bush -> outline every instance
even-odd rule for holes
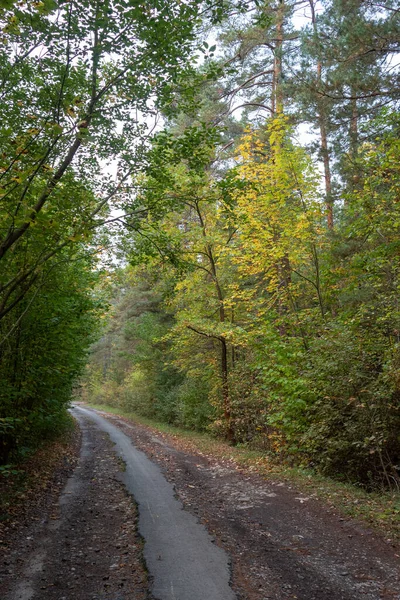
[[[206,430],[215,415],[215,410],[211,405],[209,400],[210,388],[208,382],[202,378],[187,377],[182,384],[178,388],[176,397],[177,401],[177,423],[182,426],[193,430],[202,431]]]
[[[315,400],[306,412],[309,426],[300,441],[315,464],[325,473],[339,475],[370,486],[373,480],[392,485],[398,480],[397,467],[400,461],[400,391],[398,383],[397,359],[393,355],[388,359],[385,355],[385,340],[371,329],[368,337],[363,333],[337,326],[326,332],[324,337],[314,342],[312,350],[312,360],[309,365],[307,375],[310,386],[314,389]],[[393,353],[398,357],[398,349]]]
[[[155,415],[154,394],[152,383],[149,379],[147,374],[138,367],[135,367],[126,377],[122,385],[120,404],[121,408],[129,412],[132,411],[144,416],[151,417]]]

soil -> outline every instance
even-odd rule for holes
[[[123,465],[113,452],[113,445],[107,436],[88,421],[83,429],[83,441],[78,465],[60,496],[52,487],[36,506],[27,511],[27,517],[8,531],[6,547],[1,562],[0,599],[7,600],[119,600],[126,599],[145,600],[149,597],[147,574],[142,558],[142,541],[137,532],[137,507],[119,479]],[[62,470],[56,475],[65,482],[65,474]]]
[[[41,521],[51,505],[56,502],[67,480],[72,474],[78,462],[81,444],[81,430],[76,422],[74,427],[65,432],[56,440],[49,440],[31,456],[14,466],[18,474],[10,476],[0,476],[0,549],[6,551],[20,535],[20,530],[33,522]]]
[[[166,478],[174,484],[176,493],[186,509],[195,514],[215,537],[216,543],[225,549],[232,559],[232,586],[240,600],[356,600],[400,599],[400,548],[349,518],[344,518],[319,500],[301,493],[285,482],[268,480],[239,468],[234,461],[217,459],[211,455],[189,453],[177,438],[154,431],[150,428],[135,424],[123,418],[102,413],[131,437],[135,445],[161,466]]]
[[[131,437],[135,445],[160,465],[166,478],[174,484],[176,494],[186,509],[196,515],[232,559],[232,586],[239,600],[357,600],[400,600],[400,549],[351,519],[344,518],[315,498],[300,493],[286,482],[268,480],[239,468],[235,462],[187,450],[179,440],[122,418],[101,413]],[[88,422],[83,432],[83,443],[79,463],[62,494],[52,488],[40,505],[17,525],[7,530],[7,548],[1,563],[0,599],[7,600],[149,600],[148,578],[142,557],[142,542],[137,532],[137,509],[133,499],[128,496],[120,481],[122,465],[115,455],[109,438]],[[64,481],[68,475],[65,469],[58,478]]]

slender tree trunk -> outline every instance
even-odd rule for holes
[[[226,425],[226,437],[229,442],[235,443],[235,439],[234,430],[232,425],[231,402],[229,384],[228,346],[226,340],[221,336],[218,338],[221,345],[220,356],[223,406],[223,412]],[[216,264],[212,247],[209,243],[205,245],[205,253],[208,259],[211,272],[217,294],[219,305],[219,322],[224,323],[226,319],[224,300],[224,295],[218,279]],[[196,203],[196,210],[202,230],[203,237],[206,238],[207,234],[206,229],[206,225],[198,203]]]
[[[223,405],[224,417],[227,429],[227,438],[229,442],[234,443],[235,439],[234,430],[232,426],[231,409],[231,404],[229,383],[228,349],[226,340],[222,336],[220,340],[221,346],[221,369],[222,389]],[[226,318],[223,293],[218,280],[215,262],[212,249],[208,244],[207,251],[210,263],[211,271],[213,275],[219,302],[219,319],[220,323],[224,323]]]
[[[236,349],[234,344],[231,344],[231,361],[232,369],[234,369],[236,361]],[[235,317],[234,310],[235,309],[231,308],[231,323],[233,324],[235,321]]]
[[[231,411],[231,403],[229,386],[228,375],[228,353],[227,344],[225,339],[221,339],[221,365],[222,387],[223,406],[224,416],[225,422],[227,427],[227,431],[226,435],[227,439],[231,444],[235,443],[235,438],[234,431],[232,426]]]
[[[278,282],[278,312],[282,320],[288,308],[287,303],[287,299],[289,296],[289,286],[291,282],[291,270],[289,257],[286,255],[277,263],[276,267]],[[281,320],[279,327],[279,333],[282,338],[286,335],[287,331],[285,323]]]
[[[15,347],[13,351],[14,355],[13,368],[13,373],[11,381],[13,387],[16,387],[18,370],[19,355],[19,351],[21,334],[21,324],[19,324],[17,328],[16,334],[15,337]],[[20,384],[18,387],[18,391],[20,391]]]
[[[325,192],[325,201],[327,224],[328,230],[333,230],[334,226],[333,196],[332,191],[332,182],[330,162],[330,154],[328,144],[328,140],[326,122],[326,116],[323,104],[323,100],[317,95],[318,124],[320,133],[320,139],[321,151],[324,168]],[[311,12],[312,23],[314,34],[317,38],[318,31],[316,19],[315,6],[314,0],[309,0]],[[318,60],[317,67],[317,87],[320,88],[322,80],[322,65],[320,60]]]
[[[351,105],[351,118],[349,131],[350,143],[350,155],[353,160],[357,157],[358,143],[358,110],[357,101],[355,97],[356,93],[352,88],[351,96],[352,94]]]
[[[282,73],[282,56],[283,46],[284,24],[284,11],[285,7],[284,0],[279,0],[277,11],[276,38],[274,61],[273,86],[273,99],[272,106],[274,113],[279,114],[283,113]]]
[[[321,144],[321,152],[323,160],[324,169],[325,191],[325,201],[327,221],[327,226],[329,230],[334,230],[334,224],[333,201],[330,161],[330,158],[327,139],[327,134],[324,114],[322,108],[320,106],[318,119],[319,119],[320,138]]]

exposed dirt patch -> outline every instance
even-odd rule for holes
[[[78,461],[81,443],[81,430],[76,422],[74,427],[60,439],[47,444],[24,462],[14,467],[20,474],[10,477],[0,477],[0,548],[7,549],[19,535],[22,528],[33,522],[42,520],[44,514],[57,499],[68,478],[72,473]]]
[[[234,588],[241,600],[356,600],[400,599],[400,568],[399,549],[353,520],[343,518],[314,497],[300,493],[288,484],[277,481],[266,480],[259,476],[241,471],[233,461],[183,451],[179,441],[165,434],[156,434],[151,428],[136,425],[125,419],[104,414],[132,438],[135,445],[161,466],[168,480],[174,483],[176,492],[186,508],[195,514],[215,536],[217,542],[232,556]]]
[[[53,492],[47,501],[39,506],[35,520],[26,518],[18,525],[14,523],[14,534],[8,539],[7,550],[1,561],[0,599],[7,600],[143,600],[149,598],[147,576],[142,560],[142,541],[137,533],[137,509],[119,479],[122,466],[113,451],[113,445],[106,434],[101,432],[89,422],[85,422],[82,449],[79,463],[59,499]]]

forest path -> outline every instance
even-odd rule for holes
[[[147,458],[145,454],[134,447],[129,437],[118,428],[94,412],[77,406],[72,412],[79,420],[82,415],[91,419],[103,431],[107,432],[115,445],[115,450],[126,464],[122,478],[128,490],[133,496],[138,504],[139,512],[139,531],[144,540],[144,558],[152,580],[152,593],[155,598],[162,600],[234,600],[235,596],[229,586],[230,575],[228,558],[222,549],[216,546],[204,527],[188,512],[183,510],[182,503],[175,498],[173,486],[167,482],[158,466]]]
[[[165,600],[234,600],[357,600],[400,599],[400,563],[398,552],[389,542],[353,521],[342,518],[316,499],[297,492],[286,483],[264,479],[257,475],[241,471],[233,461],[189,451],[175,438],[116,416],[76,407],[73,411],[81,424],[83,440],[79,464],[61,496],[49,513],[30,525],[11,546],[1,567],[0,600],[148,600],[151,596]],[[142,542],[137,532],[138,520],[141,534],[145,537],[144,552],[149,579],[142,561]],[[133,491],[139,508],[139,516],[135,505],[124,486]],[[116,458],[117,451],[128,465],[121,474],[121,461]],[[231,560],[231,588],[228,584],[228,555]],[[113,447],[108,435],[118,444]]]
[[[232,586],[239,600],[362,600],[400,600],[400,562],[398,550],[380,536],[351,519],[345,519],[323,503],[280,481],[268,480],[254,474],[242,472],[234,461],[218,459],[210,455],[188,452],[176,438],[113,415],[100,413],[121,429],[132,441],[134,445],[160,466],[167,479],[173,484],[177,497],[184,505],[186,511],[194,514],[215,538],[217,544],[229,554],[232,562]],[[203,600],[216,600],[211,596],[205,596]]]
[[[42,499],[42,493],[38,489],[38,504],[33,511],[28,507],[28,518],[23,518],[9,529],[5,547],[0,560],[0,600],[113,600],[122,599],[148,600],[148,577],[142,561],[141,540],[137,532],[138,511],[120,480],[121,468],[108,435],[100,430],[90,419],[80,419],[82,438],[79,460],[60,495],[51,489]],[[65,481],[63,473],[57,472],[54,476]]]

